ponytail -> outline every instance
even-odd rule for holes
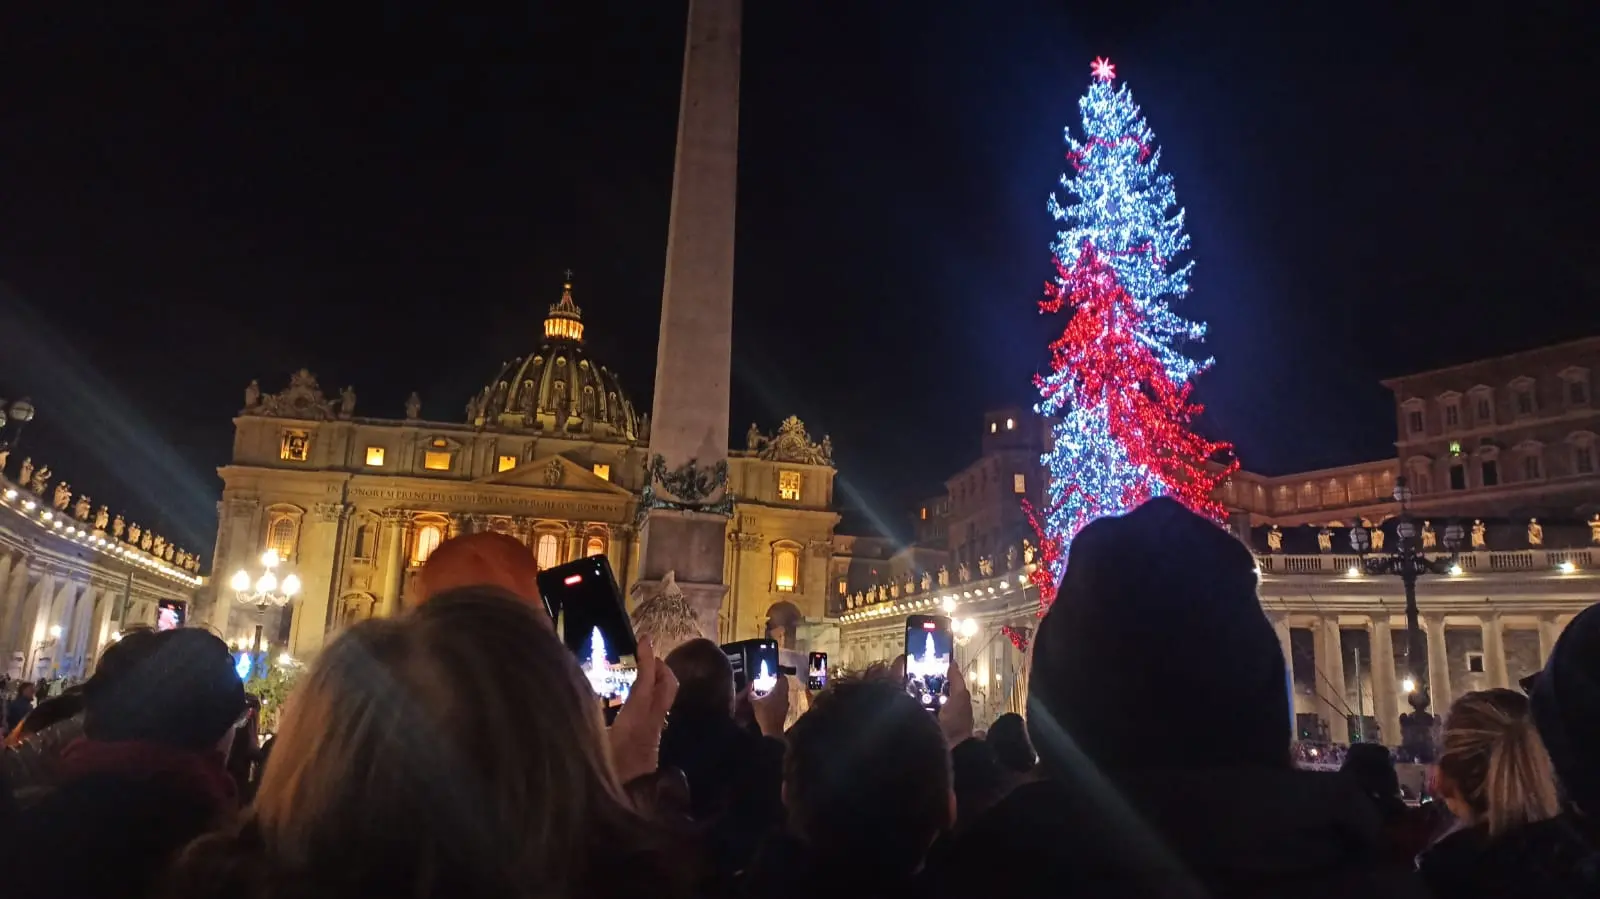
[[[1551,760],[1532,722],[1528,698],[1507,688],[1467,693],[1452,705],[1446,722],[1438,768],[1453,782],[1476,817],[1474,823],[1485,825],[1491,838],[1521,826],[1557,816],[1560,809]]]

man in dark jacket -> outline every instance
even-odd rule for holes
[[[1156,499],[1123,517],[1097,520],[1074,539],[1060,592],[1038,630],[1030,676],[1028,730],[1040,758],[1042,780],[1019,787],[939,854],[940,869],[927,879],[950,896],[980,895],[995,884],[997,858],[1019,860],[1002,868],[1008,894],[1106,899],[1242,899],[1344,897],[1391,899],[1423,895],[1413,873],[1381,862],[1379,822],[1371,804],[1351,782],[1335,773],[1296,771],[1290,760],[1291,718],[1289,679],[1278,640],[1259,605],[1254,560],[1242,543],[1170,499]]]
[[[1543,671],[1535,680],[1530,697],[1533,716],[1540,735],[1548,751],[1570,809],[1568,820],[1600,851],[1600,604],[1595,604],[1578,614],[1560,636]]]

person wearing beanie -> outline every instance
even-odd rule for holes
[[[1569,809],[1569,820],[1600,850],[1600,604],[1595,604],[1577,615],[1559,637],[1545,666],[1534,681],[1530,697],[1533,720],[1548,753]]]
[[[1008,872],[1008,892],[1065,897],[1252,899],[1269,897],[1394,899],[1426,895],[1412,872],[1383,862],[1378,815],[1356,784],[1334,772],[1299,771],[1291,763],[1291,683],[1278,639],[1259,604],[1254,558],[1236,538],[1171,499],[1157,498],[1124,515],[1096,520],[1075,535],[1058,595],[1036,632],[1029,683],[1027,730],[1040,759],[1040,780],[1020,786],[965,831],[942,856],[942,870],[928,879],[950,896],[983,893],[996,857],[1026,858],[1030,865]]]

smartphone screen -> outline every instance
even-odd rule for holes
[[[907,618],[905,637],[905,666],[906,690],[925,708],[936,713],[948,698],[947,677],[951,662],[953,643],[950,618],[944,616],[912,615]]]
[[[624,703],[637,675],[637,642],[616,581],[605,555],[595,555],[540,572],[537,578],[540,593],[555,622],[557,634],[576,658],[594,693],[606,703],[608,718]]]
[[[186,619],[186,603],[173,600],[162,600],[158,602],[156,629],[160,631],[173,630],[184,626]]]
[[[749,685],[752,696],[758,698],[768,695],[776,685],[779,674],[779,650],[775,641],[768,639],[753,639],[722,645],[733,669],[736,692],[741,692]]]
[[[809,656],[808,675],[808,690],[813,691],[819,691],[825,689],[828,677],[827,652],[811,652]]]

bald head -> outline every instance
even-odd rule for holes
[[[418,574],[421,602],[448,591],[465,587],[493,586],[507,591],[543,611],[544,607],[536,583],[539,568],[529,548],[509,535],[484,532],[456,537],[443,542],[433,551]],[[541,614],[540,619],[548,624],[548,617]]]

